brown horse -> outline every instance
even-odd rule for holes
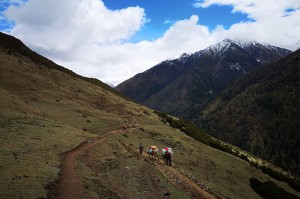
[[[149,153],[149,160],[151,156],[153,160],[154,158],[155,160],[155,156],[159,161],[159,156],[158,155],[159,149],[155,146],[150,146],[147,150],[148,155]]]

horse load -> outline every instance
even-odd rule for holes
[[[147,150],[148,155],[149,153],[149,160],[151,156],[153,158],[157,157],[155,158],[159,159],[158,154],[159,150],[157,146],[152,146],[154,145],[150,146]]]
[[[162,158],[165,162],[171,166],[171,158],[173,153],[172,148],[167,147],[162,149],[162,155],[161,153]],[[152,159],[157,158],[159,161],[159,157],[158,154],[159,150],[157,146],[152,146],[154,145],[150,146],[149,147],[147,150],[147,154],[149,154],[149,160],[152,156]]]

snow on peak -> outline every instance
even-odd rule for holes
[[[182,65],[185,64],[191,55],[187,53],[184,53],[177,59],[173,61],[179,61]]]
[[[185,53],[183,53],[180,57],[180,59],[185,59],[191,56],[191,54]]]
[[[168,59],[164,61],[163,61],[159,64],[156,65],[165,64],[174,65],[178,64],[179,61],[182,65],[185,64],[191,55],[187,53],[183,53],[179,58],[175,59]]]
[[[226,39],[214,45],[209,46],[208,48],[204,49],[204,52],[209,53],[217,54],[222,55],[225,51],[226,53],[227,49],[234,43],[229,39]]]
[[[259,43],[253,40],[254,41],[240,40],[234,40],[233,42],[239,46],[240,47],[244,49],[250,46],[257,46]]]
[[[220,42],[210,46],[203,50],[201,50],[192,54],[183,53],[176,61],[180,61],[183,65],[190,57],[196,59],[204,55],[211,55],[223,57],[228,50],[240,47],[241,48],[248,52],[254,49],[269,49],[273,51],[279,51],[281,50],[277,47],[264,43],[260,43],[254,40],[240,40],[224,39],[224,40]],[[300,40],[298,44],[297,43],[298,49],[300,46]],[[169,61],[167,62],[173,62],[174,60]],[[256,61],[261,62],[261,59]],[[235,69],[239,69],[236,66]]]

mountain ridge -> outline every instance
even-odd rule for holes
[[[184,53],[180,58],[172,60],[166,60],[142,73],[138,74],[115,87],[120,92],[137,102],[141,103],[159,111],[165,112],[183,118],[189,118],[189,112],[191,107],[200,105],[221,91],[238,77],[250,71],[258,66],[275,61],[292,52],[291,51],[268,45],[266,46],[253,42],[244,43],[241,47],[232,40],[227,39],[205,49],[189,55]]]

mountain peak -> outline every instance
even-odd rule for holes
[[[258,42],[254,40],[234,40],[233,42],[239,46],[244,49],[246,47],[251,46],[264,45],[262,44],[261,44]]]
[[[223,55],[232,45],[236,45],[232,40],[228,39],[224,39],[224,40],[220,42],[210,46],[202,51],[205,53],[213,54],[216,55]]]
[[[236,43],[234,41],[228,38],[224,39],[222,42],[232,43]]]

